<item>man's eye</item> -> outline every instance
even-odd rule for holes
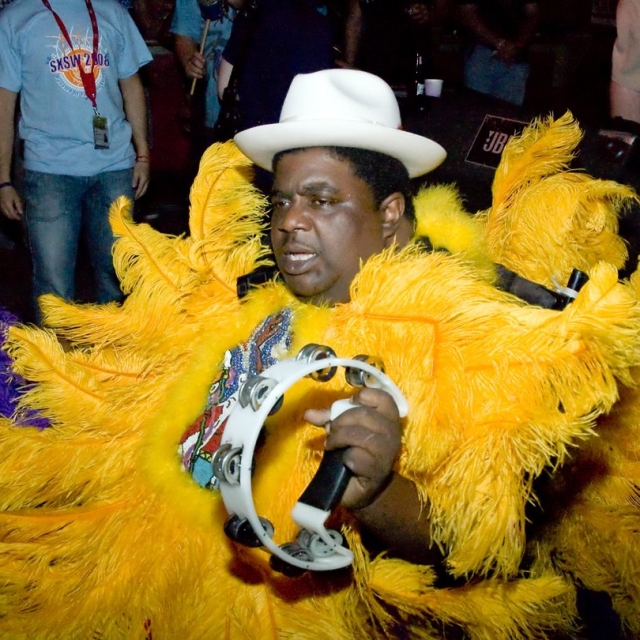
[[[336,202],[328,198],[313,198],[311,201],[312,205],[318,207],[325,207],[333,205]]]
[[[276,200],[272,200],[271,204],[274,210],[275,209],[280,209],[289,205],[289,200],[285,199],[274,199]]]

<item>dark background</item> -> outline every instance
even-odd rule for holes
[[[492,115],[524,121],[554,113],[557,117],[569,109],[582,124],[585,134],[575,165],[598,177],[615,179],[638,188],[639,174],[636,164],[619,165],[605,158],[599,151],[599,130],[611,126],[608,116],[608,90],[611,52],[615,38],[615,1],[587,3],[583,0],[543,0],[543,21],[532,50],[532,71],[530,87],[524,106],[520,108],[465,90],[462,86],[462,67],[466,40],[451,24],[432,34],[434,69],[444,80],[444,92],[426,113],[417,113],[401,100],[405,129],[428,136],[443,145],[449,154],[445,163],[425,179],[429,182],[453,182],[458,185],[469,211],[475,212],[489,207],[493,169],[466,161],[467,155],[486,115]],[[165,0],[159,0],[164,10],[153,12],[154,2],[147,3],[142,30],[154,54],[154,61],[145,69],[144,80],[148,91],[152,137],[152,182],[148,194],[137,203],[135,217],[167,233],[176,234],[188,232],[188,192],[197,168],[197,158],[191,151],[188,124],[189,101],[185,81],[171,51],[166,32],[170,7]],[[21,226],[1,218],[0,223],[0,304],[26,321],[31,321],[30,296],[30,263]],[[80,300],[91,300],[91,282],[86,257],[82,254],[78,267],[78,293]],[[410,61],[398,59],[396,79],[411,75]],[[623,224],[631,242],[635,242],[636,222],[634,217]]]

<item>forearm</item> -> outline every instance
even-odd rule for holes
[[[217,82],[217,88],[218,96],[219,100],[222,100],[225,90],[229,83],[233,69],[233,65],[229,62],[223,57],[221,60],[220,65],[218,69]]]
[[[0,190],[0,210],[8,219],[19,220],[23,217],[24,211],[22,202],[14,187],[10,184],[6,184],[11,182],[11,172],[14,136],[14,122],[17,94],[6,89],[0,88],[0,183],[5,185]]]
[[[174,44],[174,51],[180,62],[186,74],[188,64],[194,53],[199,50],[198,43],[190,38],[189,37],[176,34]]]
[[[343,48],[344,52],[344,59],[348,66],[354,67],[357,62],[361,38],[362,28],[362,9],[358,0],[349,0],[348,5],[348,13],[345,21],[344,44]]]
[[[357,519],[386,549],[407,560],[423,564],[435,564],[441,562],[443,558],[438,549],[432,543],[430,535],[430,524],[426,507],[419,498],[416,486],[411,481],[397,473],[393,473],[389,482],[384,489],[370,505],[352,512]]]
[[[535,36],[539,26],[540,14],[539,6],[533,3],[526,5],[526,17],[519,31],[516,43],[519,47],[524,48],[528,46]]]
[[[482,17],[478,10],[477,6],[473,4],[463,4],[458,9],[457,18],[462,27],[471,34],[481,43],[493,49],[498,49],[503,38],[497,32],[493,31]]]
[[[6,89],[0,88],[0,183],[9,182],[11,179],[11,171],[14,137],[15,133],[14,128],[14,119],[17,94]]]
[[[132,128],[132,135],[135,148],[138,156],[149,156],[148,131],[148,124],[146,98],[142,84],[138,75],[134,75],[120,80],[120,86],[122,93],[124,104],[125,115]]]

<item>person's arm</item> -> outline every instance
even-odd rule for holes
[[[228,85],[230,80],[233,69],[233,65],[229,61],[222,57],[218,70],[217,75],[217,87],[218,97],[221,102],[223,98],[224,91]]]
[[[640,123],[640,93],[632,89],[626,87],[611,79],[609,88],[610,110],[610,114],[612,118],[619,117],[629,121]]]
[[[148,141],[148,128],[146,99],[143,86],[138,75],[138,73],[126,78],[120,79],[119,83],[123,98],[125,114],[131,126],[133,141],[136,152],[136,162],[134,166],[133,184],[136,200],[144,194],[148,188],[150,176],[150,151]]]
[[[530,2],[525,5],[524,9],[525,17],[518,34],[516,41],[516,45],[522,50],[529,46],[533,40],[537,32],[540,21],[540,8],[538,2]]]
[[[318,426],[329,425],[326,446],[327,450],[344,449],[343,462],[353,474],[340,503],[348,509],[369,532],[388,549],[409,560],[421,562],[436,562],[442,559],[440,555],[432,546],[429,530],[429,520],[414,483],[394,472],[393,468],[400,449],[402,429],[397,407],[390,395],[380,390],[365,387],[353,397],[354,408],[346,411],[329,423],[329,410],[310,410],[305,413],[305,419]]]
[[[471,2],[458,5],[457,19],[463,27],[476,38],[478,42],[494,49],[498,58],[509,64],[514,63],[522,51],[529,45],[537,30],[540,18],[539,5],[535,2],[529,2],[524,7],[524,19],[518,32],[518,36],[514,39],[507,39],[490,27],[480,12],[478,5]]]
[[[250,8],[246,11],[237,13],[233,23],[230,35],[223,51],[220,64],[217,71],[217,91],[219,100],[222,102],[225,89],[229,84],[235,64],[239,64],[238,69],[242,67],[242,62],[247,56],[247,52],[250,45],[249,39],[253,29],[252,23],[256,18],[254,13],[256,8]]]
[[[11,182],[11,170],[13,154],[13,147],[15,131],[14,122],[16,103],[18,94],[0,87],[0,184]],[[20,220],[24,213],[23,203],[14,187],[11,185],[0,188],[0,209],[7,218],[14,220]]]
[[[190,37],[178,34],[175,34],[175,43],[174,50],[187,76],[192,79],[202,79],[206,74],[206,61],[204,55],[200,53],[198,43]]]
[[[361,5],[359,0],[346,0],[347,4],[347,10],[344,27],[343,62],[338,61],[338,66],[355,67],[357,63],[363,27],[362,22],[363,18]]]
[[[423,504],[419,498],[416,486],[407,478],[393,472],[383,490],[369,506],[351,512],[365,528],[372,533],[385,549],[398,555],[406,560],[422,564],[440,564],[443,560],[443,556],[437,547],[431,543],[430,530],[430,521],[427,514],[428,506]]]
[[[485,45],[497,51],[504,40],[499,34],[492,30],[482,15],[477,4],[471,2],[460,4],[457,9],[457,17],[460,25],[480,43]]]

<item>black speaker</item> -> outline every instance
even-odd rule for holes
[[[441,166],[423,178],[422,182],[435,183],[456,183],[469,210],[474,212],[488,208],[491,204],[491,187],[495,170],[503,147],[510,135],[521,130],[533,117],[521,108],[463,88],[450,93],[445,89],[441,98],[432,100],[428,111],[417,113],[403,108],[403,121],[405,129],[430,138],[442,145],[447,152],[447,158]]]

